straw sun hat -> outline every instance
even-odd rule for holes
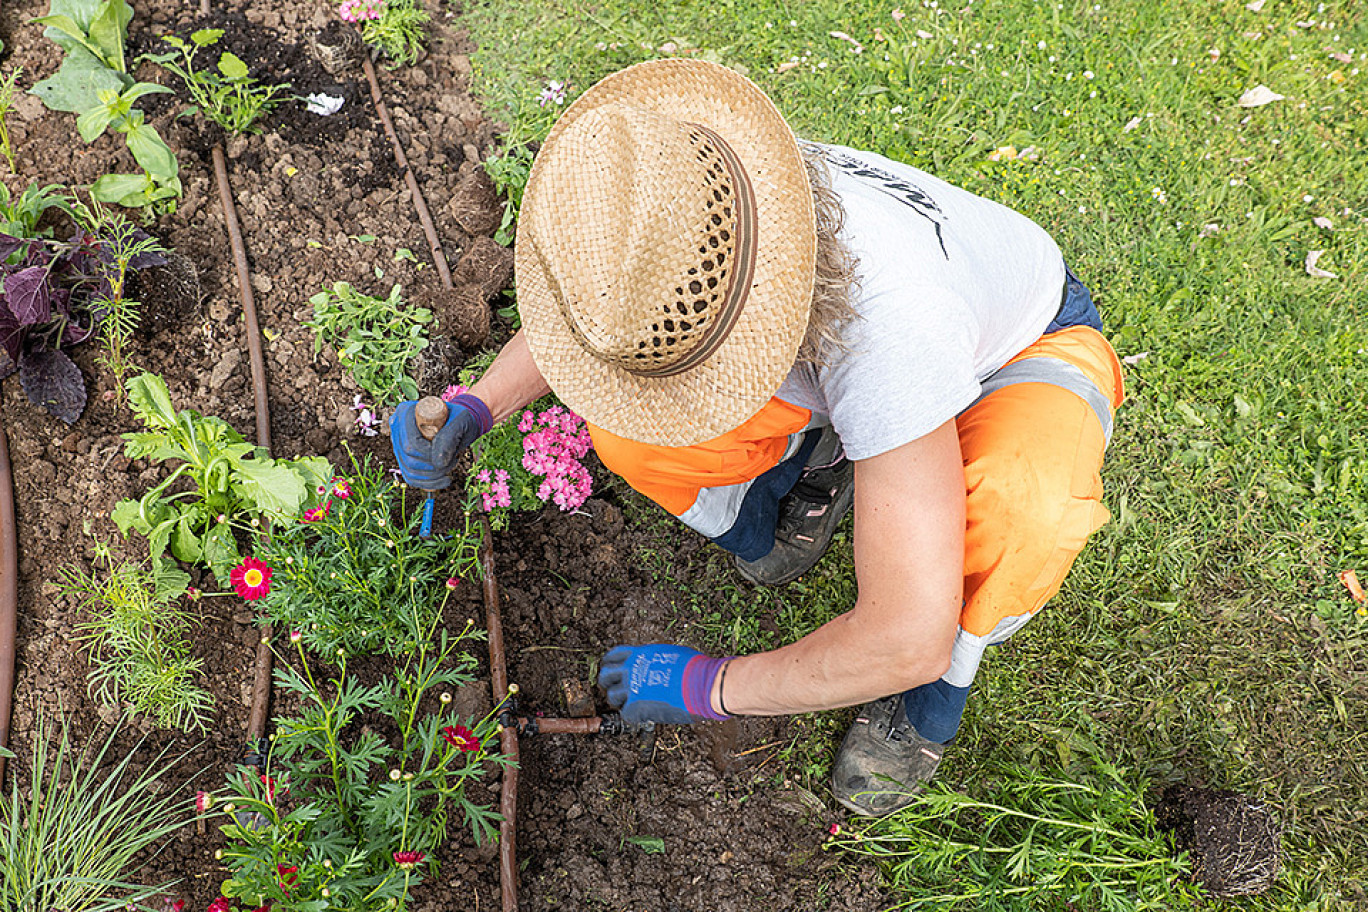
[[[516,248],[516,282],[521,320],[534,361],[556,394],[587,421],[621,437],[650,444],[686,446],[712,439],[741,425],[767,402],[791,368],[806,328],[814,281],[816,235],[812,194],[797,140],[771,100],[750,80],[724,67],[698,60],[666,59],[636,65],[600,80],[564,112],[537,155],[524,195]]]

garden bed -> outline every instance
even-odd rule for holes
[[[397,282],[410,302],[432,309],[451,346],[433,346],[422,381],[426,393],[437,393],[482,344],[506,337],[511,327],[492,313],[511,277],[511,253],[492,241],[503,208],[481,166],[497,145],[497,130],[468,93],[471,46],[455,17],[434,3],[430,52],[415,66],[379,71],[386,101],[432,213],[455,280],[455,291],[444,289],[359,69],[351,78],[328,75],[308,52],[308,37],[336,16],[332,6],[269,0],[235,3],[205,20],[171,0],[140,0],[130,30],[130,52],[153,50],[159,33],[223,27],[227,49],[300,95],[324,90],[347,99],[339,113],[321,118],[290,102],[257,135],[224,143],[263,330],[274,457],[325,455],[342,474],[364,453],[392,464],[387,437],[359,436],[354,401],[358,391],[329,347],[315,355],[309,298],[340,280],[382,297]],[[882,898],[873,868],[845,870],[822,847],[835,817],[825,799],[778,781],[777,751],[796,737],[793,721],[752,720],[662,731],[650,746],[632,737],[541,735],[523,738],[518,840],[524,909],[786,909],[878,907]],[[59,586],[63,566],[90,572],[93,541],[122,541],[109,515],[119,499],[137,498],[166,475],[161,466],[125,457],[121,434],[140,429],[93,342],[74,350],[91,395],[83,416],[69,427],[28,402],[15,377],[0,388],[14,470],[20,546],[20,611],[11,772],[23,784],[37,717],[65,718],[78,738],[98,738],[119,712],[89,696],[80,604]],[[516,521],[495,539],[511,680],[521,685],[520,712],[566,715],[566,692],[589,692],[597,656],[615,643],[690,638],[678,625],[674,593],[710,566],[696,539],[639,522],[641,504],[630,492],[606,485],[599,470],[597,494],[575,515],[554,511]],[[185,194],[177,210],[151,226],[163,243],[194,261],[204,293],[199,304],[152,313],[129,356],[135,365],[164,377],[175,405],[222,417],[250,438],[254,418],[244,321],[208,151],[219,138],[175,116],[184,103],[168,95],[145,98],[144,110],[178,157]],[[231,594],[198,601],[192,640],[216,703],[206,736],[145,728],[140,757],[170,746],[187,808],[197,789],[217,789],[243,757],[258,631],[251,606]],[[54,113],[24,94],[9,117],[18,170],[3,177],[14,193],[31,183],[81,185],[133,164],[117,136],[82,143],[74,116]],[[477,844],[455,823],[436,877],[415,892],[415,909],[498,908],[497,850]],[[180,878],[177,892],[191,910],[208,907],[228,873],[214,857],[223,837],[186,826],[136,878]],[[24,89],[56,70],[62,52],[27,20],[47,13],[47,0],[18,0],[0,11],[5,70],[22,65]],[[447,608],[448,627],[483,615],[477,586],[461,588]],[[458,697],[476,717],[489,709],[487,670]],[[439,497],[438,530],[458,518],[458,496]],[[497,772],[492,770],[474,798],[496,804]],[[670,582],[653,571],[649,555],[670,554]],[[140,78],[171,84],[167,73],[144,63]],[[133,558],[144,542],[135,535],[125,546]],[[209,592],[216,587],[206,573],[194,583]],[[120,746],[131,750],[139,733],[130,731]]]

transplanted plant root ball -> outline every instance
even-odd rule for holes
[[[1281,869],[1280,854],[1281,827],[1268,806],[1238,793],[1175,784],[1165,789],[1156,808],[1156,820],[1161,827],[1174,833],[1179,848],[1189,852],[1194,878],[1217,898],[1260,894],[1272,887]]]

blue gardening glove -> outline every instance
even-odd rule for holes
[[[405,401],[398,406],[390,422],[392,447],[400,469],[407,483],[422,490],[433,491],[447,487],[451,481],[451,475],[458,457],[493,426],[492,416],[488,407],[477,397],[463,393],[447,403],[449,411],[448,419],[431,441],[425,439],[419,429],[415,413],[416,400]]]
[[[721,720],[729,716],[711,710],[710,697],[714,681],[730,658],[712,658],[686,647],[657,644],[641,646],[616,646],[602,658],[598,681],[607,691],[609,702],[621,711],[622,718],[629,723],[657,722],[675,724],[687,724],[702,720]]]

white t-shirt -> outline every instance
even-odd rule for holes
[[[816,423],[827,417],[841,439],[849,459],[873,457],[925,435],[959,413],[978,397],[981,381],[1038,338],[1059,309],[1066,268],[1057,245],[1042,228],[1023,215],[883,156],[836,146],[819,146],[827,158],[833,186],[845,209],[844,241],[858,258],[859,294],[854,307],[860,316],[842,327],[845,350],[829,352],[821,368],[796,364],[776,394],[780,399],[813,410]]]

